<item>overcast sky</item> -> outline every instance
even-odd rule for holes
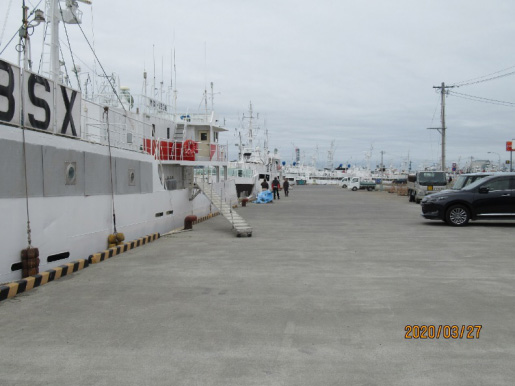
[[[165,89],[171,84],[171,51],[175,50],[178,103],[180,110],[196,111],[201,103],[205,85],[213,81],[215,90],[215,109],[231,131],[220,139],[228,143],[235,154],[234,128],[241,128],[240,118],[252,100],[255,111],[260,113],[260,128],[268,128],[271,148],[278,148],[284,160],[291,163],[294,146],[299,147],[306,161],[310,161],[318,144],[320,164],[324,164],[331,141],[335,141],[336,150],[334,164],[361,163],[372,146],[372,166],[380,162],[380,152],[384,151],[384,163],[398,165],[410,156],[414,168],[424,164],[439,163],[441,154],[441,135],[428,127],[440,127],[440,96],[432,86],[457,84],[489,74],[500,75],[515,71],[515,52],[513,48],[515,4],[514,0],[356,0],[352,1],[262,0],[185,0],[109,1],[93,0],[93,5],[79,4],[84,16],[83,30],[94,44],[97,55],[108,73],[117,72],[123,84],[137,94],[142,92],[143,70],[147,70],[151,83],[155,73],[157,83],[164,81]],[[515,136],[515,105],[504,106],[468,100],[456,95],[446,97],[447,163],[457,162],[463,166],[471,157],[495,161],[509,159],[504,143]],[[451,91],[515,104],[515,75],[456,88]],[[0,45],[2,50],[15,31],[21,15],[21,0],[0,0],[0,32],[5,28]],[[88,71],[85,63],[92,63],[91,55],[77,26],[68,26],[71,44],[83,71]],[[15,49],[12,43],[1,57],[16,63]],[[33,50],[38,56],[40,41],[33,39]],[[40,0],[32,0],[27,3],[35,6]],[[5,17],[10,2],[10,13]]]

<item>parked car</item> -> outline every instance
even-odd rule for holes
[[[442,220],[453,226],[465,226],[470,220],[491,219],[515,219],[515,173],[503,173],[482,178],[477,180],[464,188],[460,190],[447,190],[439,193],[435,193],[424,198],[421,203],[422,209],[422,216],[427,219],[433,219]]]
[[[451,189],[456,190],[460,190],[466,187],[477,180],[480,179],[496,174],[497,173],[491,172],[479,172],[477,173],[468,173],[459,175],[456,179]]]

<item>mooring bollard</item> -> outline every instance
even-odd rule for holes
[[[242,201],[242,207],[246,207],[246,205],[249,200],[248,198],[243,198]]]
[[[189,215],[185,217],[184,222],[184,228],[185,230],[192,229],[193,225],[193,222],[197,220],[197,216],[195,215]]]

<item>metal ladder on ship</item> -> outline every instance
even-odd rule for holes
[[[248,237],[252,237],[252,229],[245,219],[241,216],[228,204],[224,201],[220,195],[213,191],[212,185],[202,181],[198,181],[194,184],[196,188],[203,192],[213,205],[217,207],[220,212],[220,214],[230,222],[238,238],[244,235]]]

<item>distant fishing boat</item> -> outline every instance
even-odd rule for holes
[[[243,117],[248,121],[245,134],[238,132],[238,160],[229,162],[228,177],[235,182],[237,192],[239,197],[255,197],[261,190],[261,182],[265,179],[270,182],[281,173],[280,157],[277,150],[271,152],[268,147],[268,138],[265,138],[263,147],[257,146],[255,133],[257,128],[254,125],[255,116],[254,115],[252,103],[250,101],[248,115]]]

